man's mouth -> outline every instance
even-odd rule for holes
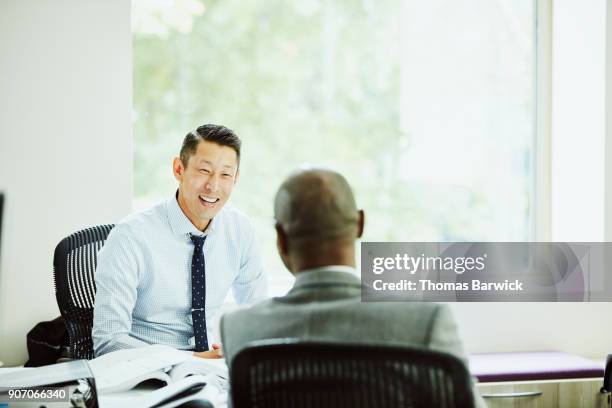
[[[204,206],[211,207],[215,205],[219,200],[219,198],[202,195],[199,195],[199,197],[200,203],[204,205]]]

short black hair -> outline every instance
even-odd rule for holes
[[[194,131],[190,132],[185,136],[180,152],[180,158],[184,166],[187,167],[189,158],[194,154],[200,141],[208,141],[232,148],[236,152],[238,165],[240,162],[240,157],[241,141],[235,133],[230,129],[222,125],[207,124],[200,126]]]

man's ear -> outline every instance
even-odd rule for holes
[[[180,158],[176,156],[173,160],[173,173],[176,180],[180,182],[182,181],[183,175],[185,170],[182,162]]]
[[[237,169],[234,181],[234,185],[235,184],[238,182],[240,174],[240,169]]]
[[[358,213],[358,223],[357,238],[361,238],[363,234],[364,228],[365,219],[365,215],[363,210],[359,210]]]
[[[287,235],[280,224],[276,222],[275,227],[277,235],[277,249],[280,257],[283,263],[289,272],[295,275],[295,271],[294,271],[292,266],[292,262],[289,255],[289,243]]]
[[[284,231],[279,223],[275,223],[275,228],[277,235],[277,247],[278,251],[282,258],[283,255],[284,256],[288,255],[288,242],[287,237]]]

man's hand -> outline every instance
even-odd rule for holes
[[[200,352],[194,352],[194,356],[207,359],[218,359],[223,358],[223,352],[221,346],[221,344],[216,343],[212,343],[212,350]]]

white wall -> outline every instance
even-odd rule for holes
[[[552,240],[557,241],[604,241],[604,184],[605,106],[606,62],[606,0],[589,0],[578,2],[571,0],[556,0],[553,10],[552,120],[551,173],[552,177],[551,200]]]
[[[612,144],[612,130],[610,126],[612,114],[612,12],[604,0],[553,0],[552,31],[552,72],[551,199],[551,236],[553,241],[609,241],[612,236]],[[546,350],[560,350],[603,359],[607,353],[612,352],[612,326],[607,323],[612,303],[500,303],[496,304],[453,304],[468,350],[472,352]]]
[[[132,86],[130,0],[3,0],[0,4],[0,189],[7,193],[0,259],[0,359],[7,365],[23,363],[27,358],[25,338],[27,331],[36,323],[60,315],[55,300],[52,276],[52,259],[54,248],[61,238],[83,227],[115,221],[129,212],[132,198],[132,147],[131,104]]]

